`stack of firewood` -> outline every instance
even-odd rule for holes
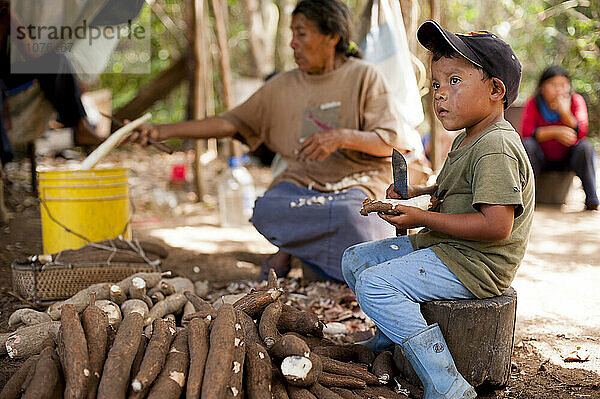
[[[271,271],[266,288],[252,291],[233,303],[223,302],[218,308],[194,293],[194,284],[186,278],[165,278],[159,273],[139,273],[117,283],[95,284],[64,301],[54,304],[44,312],[19,310],[11,318],[11,325],[19,328],[8,337],[2,337],[10,357],[29,357],[9,381],[0,394],[0,398],[159,398],[163,399],[178,398],[184,393],[187,398],[392,398],[404,398],[387,385],[394,375],[392,354],[388,351],[376,356],[363,345],[337,344],[323,337],[323,324],[317,315],[284,303],[275,272]]]

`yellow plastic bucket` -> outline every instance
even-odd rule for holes
[[[131,228],[129,222],[130,208],[128,178],[129,169],[119,168],[108,169],[74,170],[64,170],[38,171],[43,247],[44,253],[53,253],[66,249],[76,249],[90,242],[114,238],[121,235],[127,239],[131,239]]]

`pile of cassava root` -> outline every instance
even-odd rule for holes
[[[283,303],[276,273],[271,270],[266,288],[251,291],[233,303],[212,304],[194,293],[194,284],[184,277],[165,278],[164,273],[138,273],[119,282],[95,284],[64,301],[51,305],[45,313],[27,309],[16,310],[8,322],[17,331],[0,337],[7,354],[13,358],[28,358],[0,392],[0,399],[15,398],[158,398],[162,399],[179,398],[292,398],[407,398],[388,386],[394,375],[392,353],[384,352],[376,357],[365,345],[337,344],[323,337],[323,324],[317,315]]]

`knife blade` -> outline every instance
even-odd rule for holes
[[[394,191],[399,195],[401,199],[408,199],[408,188],[407,165],[406,161],[403,156],[398,150],[394,149],[392,156],[392,167],[394,183]]]
[[[407,166],[406,161],[402,154],[397,150],[393,148],[392,159],[392,168],[394,183],[394,191],[399,195],[401,199],[408,199],[408,187]],[[402,236],[407,234],[407,229],[402,229],[396,228],[396,236]]]

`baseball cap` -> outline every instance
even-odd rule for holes
[[[506,88],[505,102],[504,107],[508,108],[517,97],[521,78],[521,65],[511,47],[496,35],[487,31],[481,31],[458,34],[451,33],[434,21],[428,19],[418,28],[417,37],[420,43],[429,50],[434,51],[441,43],[446,43],[465,58],[488,73],[490,76],[498,78],[503,82]]]

